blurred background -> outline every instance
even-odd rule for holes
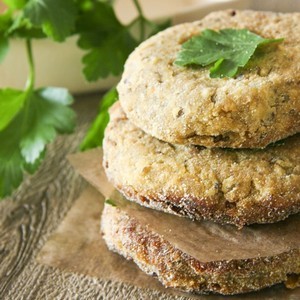
[[[103,90],[107,89],[117,82],[119,78],[109,78],[92,83],[88,83],[83,77],[81,59],[83,53],[76,45],[76,36],[61,44],[46,40],[38,41],[34,41],[34,54],[36,66],[36,86],[59,86],[68,88],[71,92],[77,94]],[[300,12],[300,0],[191,0],[140,0],[140,3],[146,16],[153,20],[164,20],[170,18],[174,24],[196,20],[201,18],[212,11],[231,8],[263,10],[287,12]],[[14,40],[8,55],[0,66],[0,88],[6,87],[23,88],[25,84],[28,71],[26,56],[24,45],[24,41]],[[126,24],[135,17],[137,13],[131,0],[116,0],[114,5],[117,15],[122,22]],[[0,1],[0,9],[4,10],[4,5]]]

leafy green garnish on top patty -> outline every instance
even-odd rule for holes
[[[258,47],[268,44],[282,42],[284,38],[274,39],[266,39],[245,29],[229,29],[231,28],[217,31],[206,29],[199,35],[193,37],[184,43],[183,44],[175,62],[176,65],[185,66],[193,65],[208,66],[213,64],[210,69],[210,77],[213,78],[234,77],[237,73],[239,68],[244,67],[251,58]]]

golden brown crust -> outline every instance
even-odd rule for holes
[[[187,292],[204,293],[213,292],[228,295],[258,290],[279,283],[284,282],[288,280],[288,285],[291,280],[289,275],[295,276],[300,273],[300,249],[295,249],[273,256],[248,259],[224,261],[216,261],[205,263],[199,261],[177,249],[168,241],[142,224],[138,223],[136,219],[130,217],[120,209],[106,204],[102,216],[101,226],[104,238],[110,250],[117,252],[128,259],[132,259],[143,271],[150,275],[156,275],[159,280],[167,287],[173,287]],[[293,280],[293,287],[296,287],[295,282]]]
[[[294,134],[300,131],[300,53],[299,49],[300,37],[300,13],[285,14],[279,13],[248,11],[237,11],[233,14],[232,10],[212,13],[200,21],[178,25],[164,31],[144,42],[131,54],[126,63],[123,75],[118,88],[121,103],[129,119],[137,126],[153,136],[170,143],[203,145],[208,147],[251,148],[262,148],[273,142]],[[217,30],[227,28],[245,28],[266,38],[284,38],[284,42],[268,47],[264,51],[264,55],[258,56],[249,62],[248,67],[235,78],[210,79],[208,68],[198,68],[194,69],[173,65],[182,43],[191,37],[200,33],[207,28]]]
[[[150,208],[159,210],[179,216],[183,216],[195,220],[212,220],[221,224],[233,224],[240,228],[246,225],[257,223],[265,224],[277,222],[285,219],[290,215],[300,212],[300,207],[299,200],[296,204],[294,200],[288,203],[286,198],[278,199],[275,197],[270,196],[269,199],[262,199],[262,203],[258,203],[246,204],[244,209],[241,204],[239,209],[235,203],[228,202],[224,199],[219,199],[223,202],[219,204],[214,204],[215,199],[203,198],[196,198],[190,197],[187,199],[183,199],[175,195],[169,194],[163,196],[163,200],[155,193],[143,192],[135,190],[132,186],[115,186],[127,199],[134,201],[139,204]]]
[[[167,212],[196,219],[210,219],[218,222],[235,224],[240,227],[247,224],[258,223],[269,223],[279,221],[300,210],[300,135],[291,137],[280,144],[271,146],[263,150],[246,150],[208,149],[191,146],[172,145],[158,140],[146,134],[127,120],[118,103],[111,109],[111,120],[106,130],[103,147],[104,151],[104,159],[103,164],[109,180],[129,199],[146,206]]]

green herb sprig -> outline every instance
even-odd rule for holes
[[[234,77],[240,68],[245,67],[257,48],[269,44],[282,42],[283,38],[275,39],[266,39],[255,34],[246,29],[229,29],[231,28],[218,31],[207,29],[203,31],[200,35],[193,37],[184,43],[181,50],[178,54],[175,64],[180,66],[199,65],[204,67],[214,64],[210,69],[210,77],[213,78]]]
[[[133,0],[138,12],[137,18],[127,25],[122,24],[116,16],[111,1],[86,0],[4,0],[7,8],[0,16],[0,62],[4,59],[9,50],[9,42],[16,38],[24,40],[24,48],[27,53],[29,72],[26,84],[23,90],[18,90],[10,88],[0,89],[0,198],[7,196],[22,182],[24,172],[32,173],[36,171],[44,157],[47,144],[55,139],[57,134],[73,132],[75,125],[75,112],[69,107],[73,101],[72,96],[67,89],[59,87],[52,87],[36,88],[35,83],[35,68],[32,41],[36,39],[51,39],[55,42],[62,42],[71,36],[78,36],[78,45],[83,51],[83,73],[88,81],[92,81],[112,75],[119,75],[123,70],[123,66],[130,52],[142,41],[152,34],[168,26],[170,23],[156,24],[146,19],[137,0]],[[99,114],[85,138],[82,148],[87,149],[103,143],[101,137],[108,120],[108,108],[117,98],[116,90],[114,89],[105,96],[100,108]],[[138,36],[133,35],[133,28],[138,25]]]

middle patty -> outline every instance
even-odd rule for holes
[[[146,134],[129,121],[117,102],[111,110],[111,120],[106,130],[103,147],[104,151],[104,167],[109,180],[129,199],[149,207],[182,216],[186,216],[198,220],[209,219],[222,223],[234,224],[241,227],[247,224],[258,223],[271,223],[284,219],[289,215],[300,211],[300,134],[293,136],[276,145],[271,145],[262,150],[250,150],[208,149],[203,147],[193,146],[172,145],[161,141]]]

